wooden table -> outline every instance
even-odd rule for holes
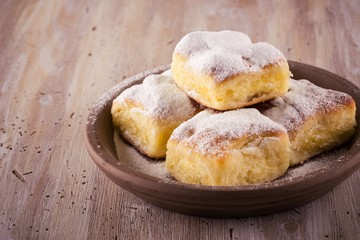
[[[104,92],[127,77],[147,69],[169,63],[176,43],[186,33],[196,30],[219,30],[228,29],[246,32],[255,41],[266,41],[280,49],[288,59],[315,65],[333,72],[360,86],[360,26],[360,1],[176,1],[82,1],[18,1],[6,0],[0,2],[0,131],[0,239],[355,239],[360,237],[360,171],[355,172],[351,177],[320,198],[299,208],[268,216],[237,219],[214,219],[188,216],[161,209],[145,202],[114,184],[95,165],[84,147],[84,126],[90,108]]]

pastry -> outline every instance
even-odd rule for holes
[[[287,61],[283,54],[273,46],[264,42],[252,43],[249,37],[245,33],[230,31],[213,32],[200,31],[190,33],[183,37],[176,46],[173,54],[171,67],[174,80],[180,89],[184,91],[193,99],[205,106],[219,110],[228,110],[235,109],[250,105],[280,96],[287,92],[290,73]]]
[[[141,152],[150,157],[157,158],[165,157],[167,141],[174,129],[181,123],[195,115],[198,111],[198,104],[195,103],[175,85],[170,72],[166,71],[161,75],[151,75],[144,79],[143,84],[135,85],[123,91],[113,102],[111,112],[114,126],[117,128],[121,136],[128,142],[135,146]]]
[[[219,186],[244,185],[271,181],[279,177],[285,173],[289,165],[289,140],[285,129],[281,126],[263,115],[257,110],[253,108],[243,108],[243,109],[221,112],[208,109],[199,113],[192,118],[178,126],[172,134],[167,144],[166,165],[168,171],[176,180],[186,183]]]
[[[290,165],[295,165],[332,148],[348,141],[355,132],[356,122],[355,116],[356,108],[354,100],[348,94],[332,90],[321,88],[306,80],[291,80],[290,85],[289,92],[282,96],[269,101],[266,105],[261,107],[260,111],[265,115],[286,128],[289,136],[290,142],[291,154]]]

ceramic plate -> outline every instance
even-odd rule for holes
[[[170,66],[162,66],[155,69],[141,73],[122,82],[108,91],[91,110],[86,127],[85,139],[88,150],[95,163],[113,182],[148,202],[163,208],[191,215],[214,217],[238,217],[253,216],[269,214],[293,208],[302,205],[319,197],[347,178],[360,167],[360,140],[359,127],[353,138],[348,144],[311,159],[302,165],[290,168],[284,176],[270,183],[256,184],[247,186],[219,187],[203,186],[179,183],[168,176],[162,162],[152,160],[143,156],[132,147],[122,141],[114,131],[111,120],[111,108],[112,100],[128,87],[141,83],[146,76],[167,70]],[[289,61],[290,69],[296,79],[307,79],[319,86],[348,93],[355,99],[356,105],[360,107],[360,89],[350,82],[334,74],[319,68],[301,63]],[[356,117],[358,125],[360,124],[360,115],[358,110]]]

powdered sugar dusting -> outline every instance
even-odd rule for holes
[[[172,70],[170,69],[167,70],[161,73],[161,75],[167,76],[171,78],[172,78]]]
[[[311,175],[321,172],[328,171],[333,168],[337,165],[341,165],[344,162],[350,160],[345,157],[347,151],[346,147],[340,147],[342,148],[337,148],[322,154],[315,157],[311,158],[304,163],[303,164],[299,164],[293,167],[290,167],[285,174],[280,178],[277,181],[281,180],[290,181],[297,178],[304,178],[311,177]]]
[[[262,112],[262,113],[283,125],[290,132],[298,128],[307,119],[317,113],[323,113],[330,112],[339,107],[347,104],[353,100],[348,94],[332,90],[319,87],[307,80],[295,80],[291,79],[289,91],[284,95],[269,102],[274,107],[271,107]]]
[[[144,114],[147,114],[158,119],[167,120],[176,119],[178,120],[187,119],[196,113],[196,108],[191,99],[176,86],[171,76],[171,71],[167,71],[163,74],[151,75],[145,78],[142,84],[133,86],[123,91],[114,101],[130,101],[139,103],[143,106],[142,110]]]
[[[252,108],[245,108],[242,109],[224,112],[216,112],[212,110],[205,110],[199,113],[189,120],[183,123],[177,128],[174,131],[170,138],[172,140],[176,140],[193,147],[202,154],[219,154],[229,146],[232,141],[246,135],[257,135],[266,132],[283,132],[287,131],[283,127],[264,116],[257,110]]]
[[[175,48],[174,52],[185,56],[189,58],[188,63],[190,68],[196,71],[212,75],[217,82],[220,82],[230,77],[240,73],[259,72],[268,65],[277,63],[281,61],[286,61],[285,57],[280,51],[270,44],[262,42],[256,43],[252,43],[250,38],[245,34],[240,32],[230,31],[211,32],[203,31],[196,31],[188,34],[181,39]]]
[[[196,55],[200,52],[210,49],[219,47],[220,45],[224,48],[230,50],[239,43],[250,44],[252,43],[250,38],[245,34],[241,32],[229,31],[214,32],[204,31],[196,31],[188,34],[184,36],[176,46],[174,51],[182,54],[186,56]]]

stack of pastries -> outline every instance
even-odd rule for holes
[[[319,87],[306,80],[292,80],[288,62],[282,53],[272,45],[262,42],[255,43],[244,33],[231,31],[211,32],[199,31],[187,34],[177,44],[173,54],[171,69],[163,74],[151,75],[144,79],[143,83],[126,89],[115,99],[111,110],[114,125],[124,139],[144,154],[153,158],[165,158],[167,171],[177,180],[185,183],[218,186],[236,186],[273,181],[283,175],[289,167],[303,162],[312,157],[350,140],[355,131],[356,125],[355,114],[356,108],[354,100],[347,94]]]

